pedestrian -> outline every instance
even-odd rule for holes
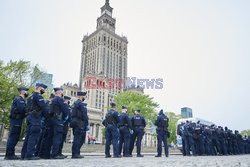
[[[141,145],[142,139],[144,135],[145,131],[144,133],[144,128],[146,127],[146,123],[145,118],[139,113],[141,112],[139,109],[135,111],[135,115],[133,116],[131,120],[132,124],[133,134],[131,140],[130,150],[130,154],[131,156],[134,148],[134,145],[136,140],[137,156],[138,157],[143,157],[143,155],[141,153]]]
[[[167,116],[163,113],[163,110],[160,110],[159,115],[158,114],[157,118],[155,122],[156,127],[157,125],[156,133],[157,131],[157,155],[154,157],[161,157],[162,155],[162,142],[164,145],[165,156],[168,157],[169,153],[167,141],[168,133],[168,124],[169,120]]]
[[[118,145],[119,133],[118,127],[119,121],[119,116],[117,111],[116,110],[116,104],[113,102],[111,102],[111,108],[107,113],[104,120],[103,119],[103,124],[105,127],[105,137],[106,141],[105,146],[105,156],[106,158],[110,158],[111,157],[110,152],[110,146],[112,143],[113,147],[113,158],[120,158]]]
[[[73,104],[71,117],[72,119],[70,125],[71,128],[73,128],[73,134],[74,136],[72,148],[72,159],[79,159],[84,158],[84,156],[80,155],[80,150],[85,140],[87,128],[88,128],[88,120],[87,109],[87,105],[84,101],[86,97],[87,92],[77,92],[78,100]]]
[[[127,106],[122,106],[122,111],[119,117],[120,118],[119,129],[120,134],[119,141],[119,154],[120,156],[123,149],[123,157],[131,157],[133,156],[129,154],[130,144],[130,130],[132,127],[131,121],[128,115],[127,111]]]
[[[47,87],[48,86],[42,83],[37,83],[36,86],[35,90],[29,98],[28,97],[27,103],[27,107],[28,115],[26,121],[27,126],[26,129],[26,134],[24,143],[22,149],[21,154],[21,158],[27,160],[38,160],[39,158],[40,157],[35,157],[35,149],[39,139],[41,130],[42,117],[48,112],[47,110],[46,103],[42,95]]]
[[[6,148],[5,160],[16,160],[21,158],[19,156],[15,155],[15,148],[19,140],[21,132],[23,121],[26,116],[27,108],[27,104],[25,98],[29,97],[28,96],[28,88],[18,88],[19,96],[14,99],[12,103],[10,114],[10,131],[7,143]]]

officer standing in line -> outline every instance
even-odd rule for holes
[[[143,136],[145,132],[144,133],[144,129],[146,126],[146,122],[144,117],[140,115],[140,110],[136,110],[135,113],[134,118],[133,116],[131,120],[132,124],[133,134],[132,136],[130,148],[130,154],[131,156],[134,148],[135,139],[136,141],[137,153],[137,157],[143,157],[143,155],[141,155],[141,143]]]
[[[62,152],[63,147],[65,140],[66,142],[67,134],[69,129],[69,125],[71,118],[71,113],[70,115],[71,109],[70,102],[71,98],[68,96],[64,96],[64,101],[68,108],[68,112],[66,116],[64,116],[65,120],[64,121],[64,127],[62,141],[60,145],[59,154],[60,156],[64,156],[64,158],[67,158],[67,156],[63,155]]]
[[[126,106],[122,106],[122,112],[119,117],[120,118],[119,129],[120,134],[119,143],[119,155],[121,155],[122,149],[123,146],[123,151],[124,155],[122,156],[127,157],[133,157],[129,154],[130,144],[130,130],[132,127],[131,121],[127,113],[127,108]],[[123,145],[124,143],[124,147]]]
[[[62,96],[63,94],[63,89],[61,88],[54,88],[55,94],[55,96],[52,101],[50,105],[50,114],[53,114],[52,120],[53,124],[53,136],[52,145],[51,158],[54,159],[64,159],[65,157],[59,155],[60,146],[63,139],[64,121],[65,118],[64,117],[69,113],[69,109],[67,105],[64,101]]]
[[[204,147],[204,138],[202,132],[203,131],[202,126],[200,123],[200,121],[198,121],[196,125],[195,123],[194,132],[194,141],[196,150],[196,154],[199,155],[203,155],[204,153],[205,148]]]
[[[21,154],[21,158],[27,160],[38,160],[39,158],[34,156],[36,146],[40,135],[41,129],[41,122],[42,116],[46,114],[48,112],[46,107],[46,103],[42,95],[47,87],[47,85],[41,83],[37,83],[36,85],[36,89],[28,99],[27,102],[27,110],[29,114],[28,115],[26,121],[27,125],[26,134],[25,140],[23,145]]]
[[[56,96],[53,94],[54,93],[50,94],[49,100],[46,101],[46,107],[48,108],[48,112],[45,117],[44,124],[45,128],[44,131],[44,135],[42,136],[41,147],[40,145],[39,155],[38,153],[39,158],[44,159],[50,159],[50,155],[52,144],[53,134],[52,117],[49,113],[50,105],[52,101],[52,99]]]
[[[205,126],[203,127],[204,131],[203,129],[202,133],[204,137],[204,144],[205,154],[208,155],[213,155],[212,150],[212,142],[211,137],[212,133],[209,127],[207,126]]]
[[[15,147],[17,144],[18,143],[21,132],[23,121],[26,116],[26,110],[27,104],[25,100],[26,97],[28,97],[28,92],[27,94],[28,88],[18,88],[19,96],[14,99],[11,107],[10,120],[10,131],[7,143],[6,149],[5,160],[15,160],[20,159],[20,157],[15,155]]]
[[[71,119],[70,127],[73,128],[73,134],[74,136],[72,148],[72,158],[74,159],[78,159],[83,158],[85,157],[80,155],[80,150],[85,140],[87,128],[88,126],[88,125],[87,104],[85,103],[84,102],[87,93],[85,92],[77,92],[78,100],[73,104],[72,108],[72,112],[71,116],[72,120]]]
[[[113,101],[110,105],[111,105],[111,108],[107,113],[105,117],[105,121],[104,119],[103,122],[102,122],[105,127],[105,136],[106,140],[105,149],[105,158],[109,158],[111,157],[110,152],[110,146],[112,142],[113,148],[113,157],[116,158],[120,158],[118,145],[119,133],[118,127],[119,121],[119,115],[117,111],[116,110],[116,105]]]
[[[183,156],[186,156],[185,147],[185,142],[184,137],[185,139],[184,130],[184,124],[186,123],[182,122],[180,122],[182,123],[178,125],[177,130],[177,134],[181,136],[182,140],[182,149],[181,149]]]
[[[193,137],[194,130],[191,122],[187,121],[186,120],[185,129],[187,137],[186,138],[186,143],[188,144],[185,144],[186,148],[186,153],[189,157],[190,155],[190,147],[192,151],[192,155],[196,155],[194,142]]]
[[[160,110],[159,114],[155,122],[155,124],[157,127],[156,131],[157,133],[157,152],[158,154],[154,157],[161,157],[162,155],[162,141],[164,145],[165,156],[168,157],[169,153],[167,141],[168,133],[168,124],[169,120],[167,116],[163,113],[163,110]]]

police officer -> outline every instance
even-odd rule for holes
[[[136,141],[137,153],[137,157],[143,157],[143,155],[141,155],[141,143],[144,133],[144,129],[146,126],[146,122],[144,117],[140,114],[140,110],[136,110],[135,113],[134,118],[133,116],[131,120],[132,124],[133,134],[132,136],[130,148],[130,154],[131,156],[134,148],[135,139]]]
[[[88,128],[88,120],[87,109],[87,105],[84,101],[86,97],[87,92],[77,92],[78,100],[73,104],[71,116],[72,120],[70,124],[70,127],[73,128],[73,134],[74,136],[72,148],[72,158],[74,159],[78,159],[83,158],[85,157],[80,155],[80,150],[85,140],[87,128]]]
[[[184,129],[184,124],[186,123],[182,122],[180,122],[182,123],[178,125],[177,130],[177,134],[181,136],[182,140],[182,149],[181,149],[183,156],[186,156],[185,147],[185,142],[184,138],[185,140]]]
[[[193,124],[195,125],[194,128],[194,137],[193,137],[194,139],[195,147],[197,155],[203,155],[204,153],[205,148],[204,147],[204,140],[202,132],[203,131],[202,126],[200,123],[200,121],[198,121],[197,124]]]
[[[64,156],[66,158],[68,157],[64,155],[62,153],[63,146],[65,141],[66,141],[67,135],[69,128],[69,123],[71,119],[71,114],[70,116],[71,108],[70,103],[71,97],[67,96],[64,96],[64,101],[68,108],[68,112],[66,116],[64,116],[65,120],[64,121],[64,127],[62,141],[60,145],[59,154],[60,156]]]
[[[52,147],[53,135],[53,119],[52,121],[53,115],[48,114],[51,112],[48,112],[46,115],[44,121],[44,134],[43,134],[40,148],[38,156],[42,159],[50,159],[51,147]],[[48,111],[49,111],[52,100],[52,99],[56,96],[52,93],[49,98],[46,102],[46,106],[48,109]]]
[[[46,85],[41,83],[37,83],[35,91],[32,94],[28,99],[27,102],[27,109],[29,113],[26,120],[27,125],[26,134],[25,140],[22,148],[21,157],[22,159],[31,160],[38,160],[39,158],[34,156],[35,150],[38,140],[40,136],[41,128],[41,120],[43,115],[47,112],[46,103],[42,95],[47,87]]]
[[[213,155],[212,148],[212,141],[211,139],[212,133],[209,127],[207,126],[206,126],[202,129],[204,129],[202,132],[202,133],[204,137],[204,144],[205,154],[208,155]]]
[[[105,156],[106,158],[110,158],[111,157],[110,152],[110,146],[112,142],[113,148],[113,157],[116,158],[120,158],[118,145],[119,133],[118,127],[119,121],[119,116],[117,111],[116,110],[116,104],[113,102],[111,102],[111,108],[107,113],[103,122],[103,124],[105,127],[105,136],[106,140],[105,147]]]
[[[130,153],[129,155],[130,141],[130,130],[132,127],[131,121],[127,113],[127,108],[126,106],[122,106],[122,112],[119,117],[120,118],[119,129],[120,134],[119,143],[119,155],[121,155],[122,149],[123,146],[123,151],[124,155],[122,156],[127,157],[131,157]],[[124,147],[123,145],[124,143]]]
[[[62,88],[54,88],[55,93],[55,97],[52,100],[50,106],[50,114],[54,115],[53,116],[52,118],[53,132],[53,136],[52,145],[51,158],[54,159],[63,159],[66,157],[59,155],[60,146],[63,139],[63,135],[64,125],[65,116],[70,112],[68,107],[67,105],[62,98],[63,90]]]
[[[27,94],[28,88],[18,88],[19,94],[19,96],[14,99],[11,107],[10,120],[10,131],[7,143],[5,158],[5,160],[13,160],[20,159],[20,157],[16,156],[15,153],[15,146],[17,145],[21,132],[22,125],[23,121],[26,116],[26,110],[27,104],[25,100],[26,97],[28,97],[28,92]]]
[[[158,154],[154,157],[161,157],[162,155],[162,141],[164,145],[165,155],[167,158],[169,154],[169,153],[167,141],[168,133],[168,124],[169,120],[167,116],[163,113],[163,110],[160,110],[159,114],[155,122],[155,124],[157,127],[156,131],[157,133],[157,152]]]
[[[186,123],[184,127],[186,137],[185,138],[185,150],[187,155],[190,156],[190,148],[192,151],[192,155],[196,155],[194,142],[193,137],[194,132],[194,128],[191,122],[187,121],[186,122]]]

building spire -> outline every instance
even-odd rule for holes
[[[109,0],[106,0],[106,4],[109,4]]]

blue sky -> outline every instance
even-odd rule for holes
[[[163,90],[146,90],[145,92],[153,97],[165,110],[180,113],[180,108],[186,106],[192,108],[195,116],[209,120],[223,126],[227,125],[233,129],[249,129],[250,107],[249,101],[250,97],[250,20],[250,1],[236,0],[160,0],[110,0],[111,5],[114,9],[113,16],[117,18],[116,32],[127,36],[129,41],[128,50],[129,61],[128,66],[128,73],[130,77],[145,78],[164,78],[164,86]],[[22,59],[31,61],[34,65],[38,63],[45,71],[54,74],[54,84],[59,86],[66,82],[78,83],[80,65],[81,41],[84,34],[91,33],[96,29],[96,20],[100,15],[100,7],[104,4],[104,0],[0,0],[0,59],[5,61]]]

